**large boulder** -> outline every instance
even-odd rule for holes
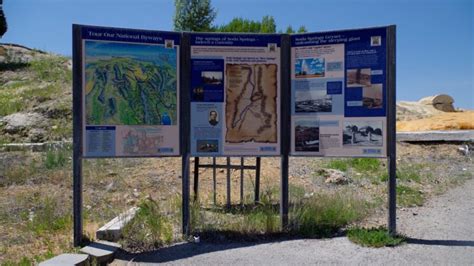
[[[42,114],[36,113],[16,113],[3,117],[0,121],[0,125],[2,125],[4,132],[8,134],[17,134],[29,131],[33,128],[42,128],[47,126],[47,120]]]
[[[444,94],[438,94],[440,95],[431,96],[423,98],[419,100],[419,103],[426,105],[432,106],[438,110],[445,112],[454,112],[456,111],[453,105],[454,101],[454,100],[451,96]]]

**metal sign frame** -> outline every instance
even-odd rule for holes
[[[81,246],[83,238],[83,205],[82,191],[83,185],[82,181],[83,137],[82,103],[83,97],[82,81],[83,51],[81,31],[82,25],[72,25],[73,39],[73,194],[74,246]],[[182,232],[186,235],[191,234],[190,221],[190,135],[190,94],[191,73],[190,38],[192,33],[181,33],[179,67],[179,104],[180,123],[179,127],[180,133],[179,140],[182,163]],[[289,34],[280,34],[281,38],[280,55],[280,109],[280,138],[281,142],[280,153],[281,166],[280,173],[280,216],[282,228],[286,229],[288,225],[289,183],[288,179],[290,150],[291,110],[290,105],[291,91],[291,40]],[[386,27],[386,50],[387,124],[387,135],[386,133],[388,169],[389,178],[388,183],[388,229],[390,234],[396,234],[396,94],[396,25]]]

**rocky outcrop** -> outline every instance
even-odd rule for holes
[[[419,101],[419,103],[425,105],[432,106],[436,109],[445,112],[454,112],[456,111],[453,105],[454,101],[454,100],[451,96],[444,94],[438,94],[440,95],[431,96],[423,98]]]

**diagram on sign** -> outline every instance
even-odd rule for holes
[[[85,41],[85,93],[86,123],[92,125],[177,125],[177,106],[176,49],[170,48],[160,45],[138,44],[133,43]]]
[[[277,142],[277,64],[226,64],[226,85],[225,89],[226,99],[225,115],[226,119],[226,134],[225,141],[229,143],[238,143],[254,141],[254,142],[273,143]]]

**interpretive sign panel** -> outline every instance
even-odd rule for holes
[[[291,42],[291,154],[312,156],[387,157],[387,82],[386,78],[387,52],[386,36],[387,28],[373,28],[369,29],[316,33],[291,35]]]
[[[280,154],[280,51],[281,35],[219,34],[191,34],[191,41],[191,133],[191,156],[267,156]]]
[[[137,30],[83,26],[81,30],[82,44],[82,95],[83,157],[131,157],[154,156],[174,156],[179,155],[179,50],[180,34],[167,32]]]

